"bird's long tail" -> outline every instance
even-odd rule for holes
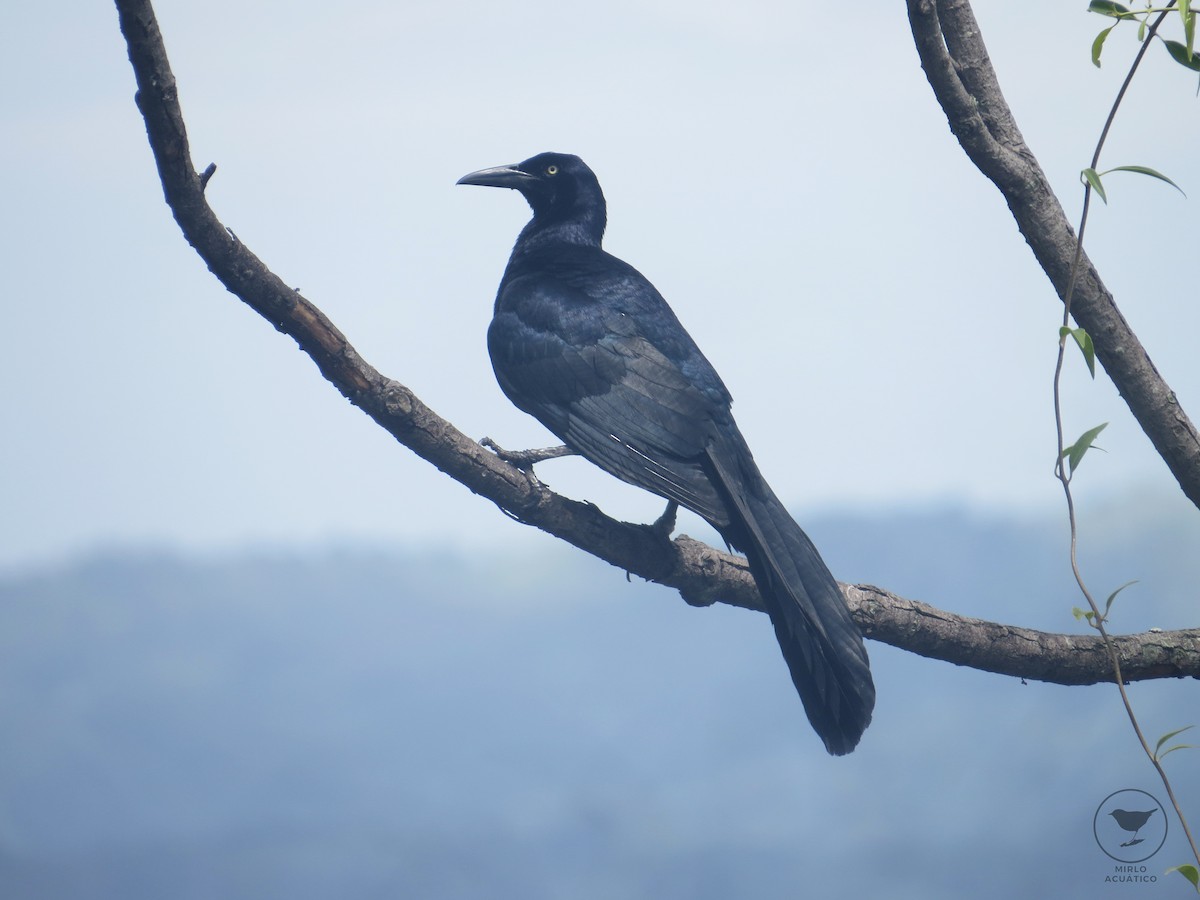
[[[793,680],[810,722],[832,755],[851,753],[871,719],[876,695],[862,638],[836,582],[813,545],[763,479],[743,441],[737,440],[722,453],[719,447],[709,456],[733,521],[720,531],[730,544],[745,553],[768,612]]]

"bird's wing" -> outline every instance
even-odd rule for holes
[[[537,418],[576,451],[619,478],[676,501],[719,525],[727,519],[724,507],[701,466],[717,418],[727,414],[729,399],[724,387],[648,281],[609,283],[598,302],[594,278],[587,292],[561,280],[530,276],[511,280],[502,289],[488,337],[490,354],[501,387],[517,406]],[[695,368],[706,369],[712,378],[696,377]]]

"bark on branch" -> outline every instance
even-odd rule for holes
[[[968,0],[907,0],[910,24],[923,69],[953,133],[970,159],[1001,191],[1021,232],[1061,299],[1066,294],[1077,238],[1041,167],[1023,139],[1003,95]],[[1200,508],[1200,436],[1120,311],[1085,253],[1071,299],[1071,315],[1093,338],[1096,355],[1139,424],[1180,485],[1185,495]]]
[[[761,612],[761,600],[744,561],[684,536],[671,540],[655,527],[615,521],[592,505],[561,497],[468,437],[423,404],[408,388],[371,367],[319,309],[275,275],[220,222],[203,196],[207,177],[194,170],[175,84],[150,0],[115,0],[138,87],[136,102],[143,116],[167,203],[184,235],[223,285],[277,328],[292,337],[337,389],[406,447],[509,514],[635,575],[675,588],[693,606],[721,602]],[[953,615],[871,586],[843,587],[855,617],[867,636],[929,657],[1014,676],[1066,684],[1083,684],[1111,680],[1111,669],[1098,636],[1055,635]],[[1127,679],[1200,676],[1200,630],[1118,637]]]

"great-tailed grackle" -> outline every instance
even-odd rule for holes
[[[729,545],[745,553],[808,717],[830,754],[846,754],[856,746],[872,715],[874,688],[862,639],[836,583],[815,548],[764,480],[731,414],[732,396],[655,287],[632,267],[601,249],[607,207],[596,176],[577,156],[545,152],[518,164],[481,170],[464,176],[457,183],[512,188],[523,194],[534,214],[518,237],[498,290],[488,337],[489,352],[500,387],[517,407],[534,416],[573,450],[615,476],[693,510],[713,525]]]

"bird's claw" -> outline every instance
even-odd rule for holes
[[[676,501],[670,500],[663,513],[652,523],[648,527],[652,532],[666,540],[670,540],[676,526],[676,517],[679,507]]]
[[[495,455],[506,462],[523,471],[530,472],[534,465],[547,460],[571,455],[575,455],[575,451],[564,445],[554,447],[516,451],[507,450],[501,447],[490,438],[486,437],[479,441],[481,445],[493,451]]]

